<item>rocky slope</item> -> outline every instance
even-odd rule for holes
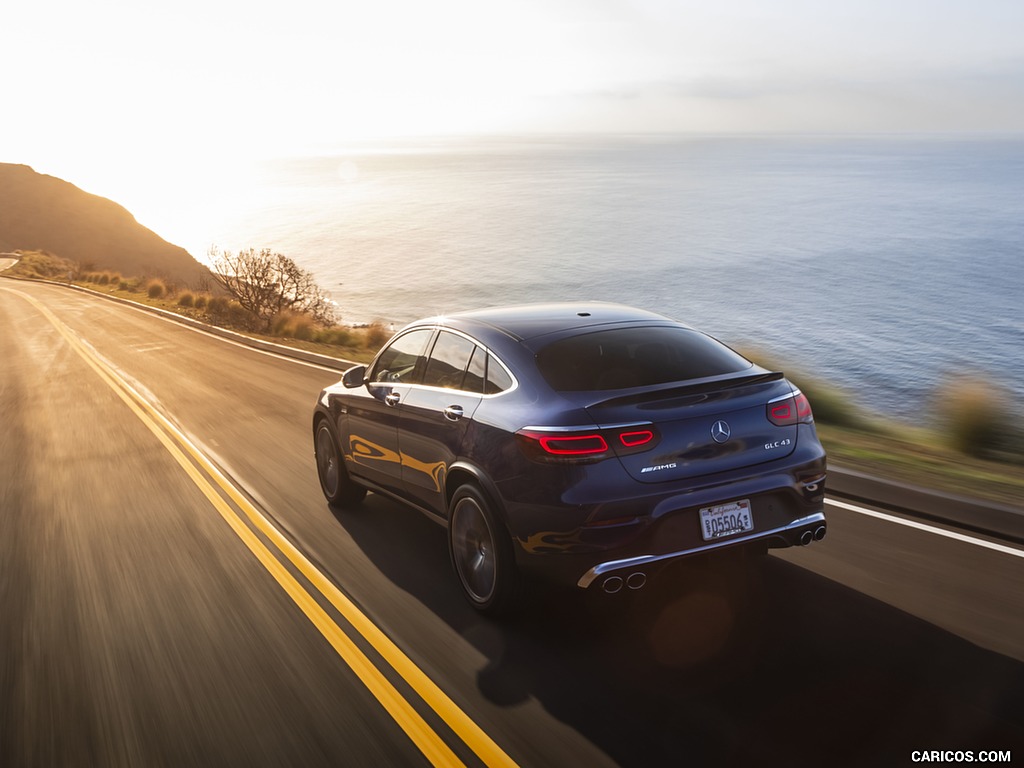
[[[114,270],[126,276],[161,277],[183,285],[192,286],[205,280],[210,273],[184,249],[169,243],[136,221],[129,211],[108,199],[87,193],[70,183],[54,177],[38,173],[28,166],[0,163],[0,253],[21,250],[46,251],[76,263],[83,270]]]

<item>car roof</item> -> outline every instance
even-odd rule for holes
[[[411,325],[441,325],[481,335],[487,335],[486,330],[496,331],[522,341],[554,333],[587,329],[596,329],[602,326],[640,324],[664,324],[683,325],[663,315],[619,304],[606,302],[563,302],[495,307],[456,313],[440,317],[427,318]]]

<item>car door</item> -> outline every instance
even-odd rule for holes
[[[345,444],[341,447],[350,461],[349,471],[356,479],[362,479],[397,492],[401,492],[402,465],[398,431],[403,402],[423,375],[428,344],[434,333],[434,328],[418,328],[400,335],[393,340],[380,352],[370,368],[364,394],[347,401],[347,413],[341,417],[346,427],[339,430]]]
[[[483,395],[487,352],[467,336],[447,330],[440,330],[433,344],[420,384],[410,391],[401,406],[399,443],[402,457],[402,481],[407,491],[421,504],[443,516],[447,513],[444,497],[444,481],[447,469],[459,454],[461,444]]]

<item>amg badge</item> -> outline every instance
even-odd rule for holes
[[[677,463],[668,463],[670,464],[665,464],[642,468],[640,473],[646,473],[669,469],[677,468]]]

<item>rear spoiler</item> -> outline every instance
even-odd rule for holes
[[[642,392],[633,392],[604,399],[595,400],[584,406],[588,408],[600,406],[613,406],[630,405],[650,401],[652,397],[665,398],[696,396],[741,386],[746,386],[777,381],[784,379],[784,372],[769,372],[763,370],[757,373],[729,374],[682,383],[672,382],[656,387],[645,388]]]

